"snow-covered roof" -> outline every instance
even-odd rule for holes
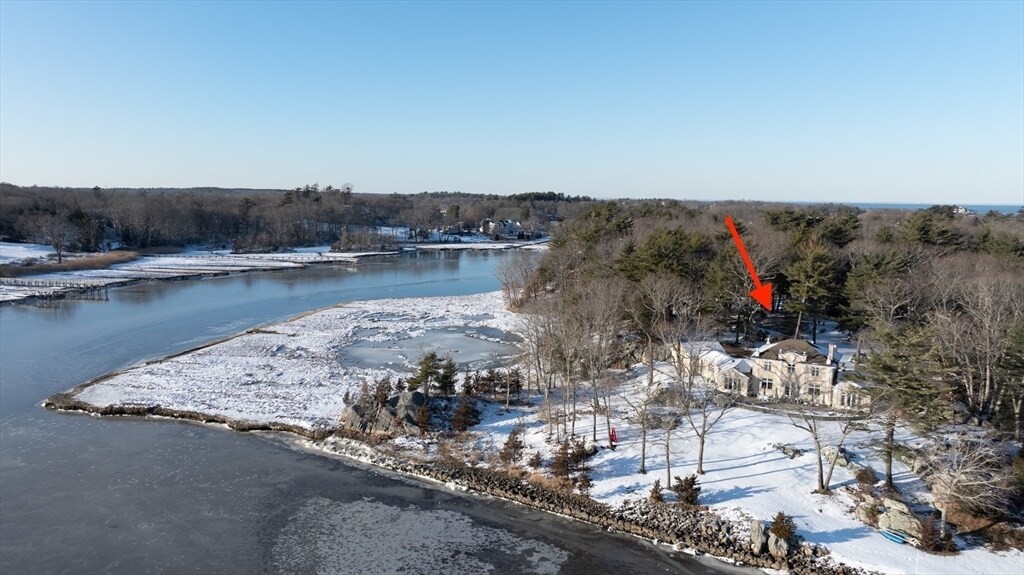
[[[794,352],[805,356],[804,363],[815,364],[827,364],[827,357],[816,347],[806,340],[800,339],[788,339],[778,342],[764,345],[758,348],[752,355],[752,357],[773,360],[778,360],[782,354],[789,352]]]
[[[752,368],[750,362],[743,358],[738,358],[727,353],[721,344],[717,341],[698,341],[694,342],[687,342],[682,345],[691,357],[699,357],[699,359],[713,365],[719,372],[734,369],[742,373],[749,374]]]

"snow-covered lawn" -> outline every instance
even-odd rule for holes
[[[787,416],[739,408],[729,411],[707,437],[704,461],[705,474],[698,478],[703,490],[699,500],[724,516],[739,520],[755,518],[769,522],[779,510],[794,517],[800,535],[811,542],[827,546],[836,561],[883,573],[984,574],[1024,574],[1024,552],[996,553],[983,548],[968,549],[955,556],[930,555],[909,546],[895,544],[855,518],[852,512],[853,500],[843,488],[857,483],[849,470],[836,466],[832,481],[833,495],[812,494],[816,486],[816,459],[810,434],[795,427]],[[606,449],[608,442],[603,416],[598,419],[597,444],[603,448],[591,459],[593,486],[590,496],[614,506],[626,499],[646,498],[657,478],[663,487],[668,487],[664,450],[665,431],[649,431],[645,475],[638,474],[641,450],[639,428],[628,423],[630,410],[621,395],[612,401],[613,421],[620,442],[615,450]],[[533,399],[536,405],[511,411],[491,410],[474,430],[480,435],[476,444],[500,448],[513,425],[520,423],[526,425],[527,456],[540,450],[548,462],[555,446],[547,441],[547,426],[540,418],[539,398]],[[696,471],[697,437],[684,421],[671,435],[671,475],[683,477]],[[856,463],[870,466],[880,473],[884,468],[878,448],[881,432],[862,432],[851,435],[845,445]],[[927,503],[930,499],[923,483],[904,464],[894,461],[894,480],[908,503]],[[646,381],[646,369],[637,365],[619,390],[625,393]],[[585,409],[576,423],[576,434],[590,440],[593,430],[590,412]],[[801,456],[791,459],[771,444],[786,444],[806,451]],[[898,439],[911,444],[922,442],[907,430],[899,430]],[[578,402],[589,406],[589,397],[583,393]],[[828,424],[829,434],[835,433],[835,424]]]
[[[198,412],[262,424],[276,422],[308,429],[333,428],[344,406],[345,391],[356,393],[364,382],[371,385],[384,376],[407,376],[421,353],[432,348],[464,365],[496,360],[491,354],[499,350],[511,353],[515,349],[491,342],[495,332],[508,329],[511,315],[503,310],[499,292],[468,296],[364,301],[319,311],[294,320],[254,330],[231,339],[160,362],[133,368],[87,387],[77,393],[77,399],[100,408],[111,405],[158,405],[167,409]]]

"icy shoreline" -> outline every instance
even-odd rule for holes
[[[236,430],[283,429],[308,437],[323,437],[335,430],[346,392],[355,395],[364,384],[372,385],[382,377],[407,376],[416,357],[408,357],[418,346],[428,350],[434,342],[496,348],[503,345],[472,338],[480,329],[509,333],[512,314],[504,310],[499,292],[466,296],[375,300],[351,303],[311,312],[285,322],[264,326],[144,365],[106,375],[46,400],[47,407],[109,415],[154,415],[223,423]],[[361,355],[380,353],[394,361],[361,361]],[[437,350],[459,361],[460,349]]]
[[[538,242],[486,242],[439,244],[413,244],[394,251],[344,252],[330,252],[330,246],[300,248],[292,252],[274,253],[233,254],[226,250],[208,251],[191,251],[176,255],[144,256],[134,261],[114,265],[108,268],[47,273],[16,278],[0,278],[0,305],[62,298],[106,288],[125,286],[147,281],[174,281],[249,272],[301,269],[314,265],[353,264],[366,257],[392,256],[419,251],[498,251],[514,249],[535,250],[546,250],[546,239]],[[24,258],[43,263],[52,252],[47,246],[32,244],[14,244],[0,241],[0,264],[11,264]]]

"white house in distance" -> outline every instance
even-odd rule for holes
[[[479,232],[491,236],[499,236],[507,238],[516,238],[522,230],[522,226],[519,222],[510,220],[496,220],[486,219],[481,222]]]
[[[694,373],[715,384],[719,390],[765,400],[790,399],[826,406],[851,409],[866,406],[869,400],[862,386],[856,382],[839,380],[839,359],[835,353],[835,346],[831,343],[826,355],[809,342],[799,339],[789,339],[761,346],[747,357],[729,354],[718,341],[692,342],[682,345],[683,361]]]

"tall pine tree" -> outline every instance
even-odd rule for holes
[[[880,414],[885,436],[882,448],[885,462],[885,488],[893,490],[892,460],[895,446],[895,429],[900,420],[917,427],[929,428],[939,421],[945,403],[943,399],[944,373],[934,345],[934,334],[926,328],[908,324],[876,328],[873,349],[850,378],[865,382],[875,412]]]

